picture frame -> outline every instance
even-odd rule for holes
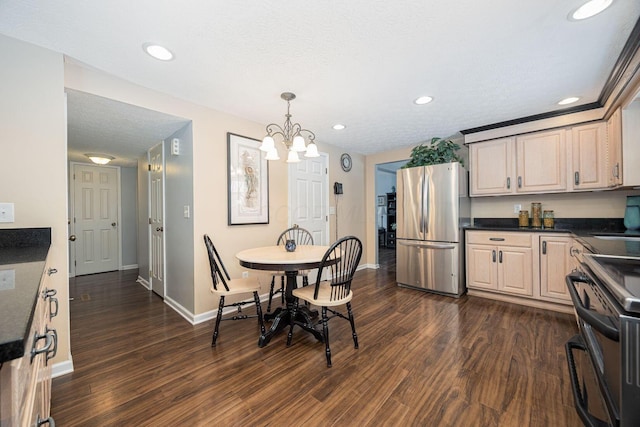
[[[259,150],[260,141],[255,139],[228,132],[227,137],[227,176],[228,198],[228,225],[269,224],[269,188],[268,181],[269,177],[268,164],[265,152]]]
[[[379,196],[377,196],[377,206],[385,206],[385,196],[381,195]]]

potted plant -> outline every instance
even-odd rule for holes
[[[453,162],[458,162],[464,167],[464,162],[462,158],[455,153],[460,149],[459,145],[450,140],[443,139],[435,136],[428,144],[420,144],[412,149],[409,162],[401,168],[407,168]]]

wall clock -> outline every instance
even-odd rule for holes
[[[341,166],[343,170],[343,171],[348,172],[351,170],[352,166],[352,160],[349,154],[345,153],[344,152],[341,156]]]

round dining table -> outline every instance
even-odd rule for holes
[[[259,343],[260,347],[266,346],[274,335],[290,324],[290,315],[292,311],[294,300],[292,292],[296,287],[298,271],[318,268],[329,246],[303,245],[297,246],[294,251],[288,252],[283,245],[246,249],[237,253],[236,256],[241,266],[251,269],[273,271],[284,271],[286,276],[285,298],[286,306],[275,310],[272,326],[265,333],[260,336]],[[297,312],[295,323],[314,335],[319,341],[323,341],[322,333],[314,328],[313,318],[317,316],[317,312],[312,312],[306,307],[300,307]]]

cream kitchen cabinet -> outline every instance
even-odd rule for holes
[[[576,242],[570,235],[560,235],[556,233],[538,234],[539,240],[540,272],[540,299],[561,303],[571,304],[571,299],[566,285],[565,278],[568,274],[576,268],[578,263],[574,254],[580,244]]]
[[[607,153],[607,122],[597,122],[579,126],[576,126],[571,129],[572,141],[571,139],[572,155],[572,188],[575,190],[590,190],[607,188],[609,184]]]
[[[537,132],[516,137],[517,177],[517,193],[542,193],[566,191],[567,187],[566,178],[567,173],[566,160],[566,129],[557,129],[548,131]]]
[[[50,327],[51,319],[57,315],[58,303],[55,297],[56,292],[48,287],[50,275],[57,271],[47,265],[38,288],[31,326],[25,348],[24,356],[4,363],[0,372],[0,426],[21,426],[19,427],[53,425],[53,420],[50,416],[51,372],[51,364],[50,359],[54,357],[57,350],[57,332]],[[18,272],[17,277],[22,273]]]
[[[553,130],[522,135],[512,138],[505,138],[470,144],[471,196],[516,194],[562,192],[567,190],[567,162],[566,129]]]
[[[466,256],[467,260],[467,288],[472,289],[485,290],[520,296],[531,296],[533,291],[532,248],[532,233],[475,231],[468,231],[467,236]]]
[[[607,122],[607,157],[608,161],[607,176],[607,187],[615,187],[623,185],[622,179],[623,175],[622,166],[622,117],[621,108],[617,108]]]
[[[509,194],[515,191],[515,138],[503,138],[480,143],[470,144],[470,158],[472,163],[470,168],[471,178],[471,187],[470,191],[471,195],[492,195]]]

